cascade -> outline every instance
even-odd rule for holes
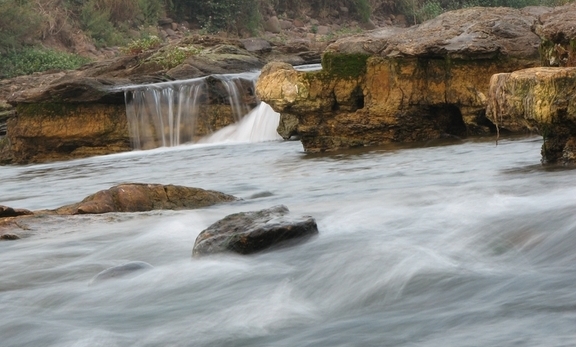
[[[270,106],[259,101],[254,94],[255,83],[260,71],[232,74],[212,75],[200,78],[125,87],[124,91],[130,138],[134,149],[149,149],[159,147],[170,147],[193,142],[211,143],[226,142],[261,142],[281,139],[276,130],[280,117]],[[298,71],[312,71],[321,69],[320,63],[295,67]]]
[[[254,71],[249,73],[214,75],[186,80],[125,87],[124,91],[130,138],[134,149],[147,149],[159,147],[170,147],[197,141],[206,136],[233,123],[240,122],[248,114],[265,117],[271,112],[272,122],[278,123],[278,118],[270,108],[265,112],[251,112],[259,103],[254,94],[254,85],[259,73]],[[273,131],[273,135],[251,136],[260,139],[278,139],[275,128],[267,127],[267,131]],[[251,120],[252,125],[263,122]]]

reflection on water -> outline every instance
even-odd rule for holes
[[[31,236],[18,241],[0,242],[0,334],[3,346],[455,346],[573,346],[576,340],[576,252],[576,187],[571,170],[552,170],[539,166],[540,138],[516,138],[500,141],[497,147],[492,139],[416,147],[382,147],[316,155],[305,154],[297,141],[233,145],[198,145],[129,153],[50,164],[4,167],[0,171],[1,204],[32,209],[51,208],[74,202],[94,192],[124,182],[170,183],[218,190],[246,199],[238,203],[188,211],[160,211],[92,216],[32,218],[23,222]],[[315,215],[321,233],[318,238],[296,247],[245,257],[227,255],[192,261],[191,248],[200,231],[227,214],[269,207],[280,203],[288,206],[293,213]],[[134,277],[120,278],[89,287],[90,279],[105,269],[135,261],[150,263],[153,268]]]

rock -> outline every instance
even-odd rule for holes
[[[101,272],[94,276],[90,282],[90,284],[96,284],[107,280],[125,278],[129,278],[137,276],[146,271],[153,269],[153,266],[145,262],[139,261],[134,261],[125,264],[109,268]]]
[[[331,32],[330,27],[322,25],[319,25],[317,28],[316,34],[321,35],[326,35],[330,33]]]
[[[284,30],[288,30],[292,28],[293,26],[292,22],[287,20],[279,20],[279,24],[281,29]]]
[[[280,33],[281,31],[281,27],[280,22],[276,16],[271,16],[268,20],[264,22],[263,26],[265,30],[274,33]]]
[[[264,68],[256,87],[257,95],[283,117],[298,118],[297,132],[306,151],[317,152],[358,146],[377,145],[393,142],[427,141],[444,137],[463,137],[473,134],[488,134],[496,128],[484,115],[491,74],[513,71],[538,65],[540,39],[531,29],[538,22],[535,15],[508,8],[470,8],[445,13],[432,20],[412,28],[388,27],[341,39],[328,46],[322,57],[322,71],[310,72],[297,72],[288,67],[271,69]],[[292,126],[288,133],[295,134]]]
[[[213,224],[199,234],[195,242],[193,250],[193,258],[211,254],[226,252],[232,252],[242,254],[249,254],[265,250],[275,246],[281,246],[290,241],[302,241],[318,233],[316,222],[312,217],[307,216],[296,218],[291,218],[287,215],[290,211],[284,206],[276,206],[271,208],[257,211],[232,214]]]
[[[31,215],[34,213],[30,211],[25,209],[16,209],[6,206],[0,205],[0,218],[11,217],[15,217],[25,215]]]
[[[377,27],[372,20],[369,19],[368,21],[360,23],[360,27],[363,29],[368,30],[373,30],[377,28]]]
[[[551,163],[572,164],[576,162],[576,102],[573,97],[576,93],[576,67],[565,68],[540,67],[507,73],[492,75],[488,100],[487,117],[502,130],[517,132],[528,131],[537,132],[543,135],[542,158],[543,163]]]
[[[542,57],[542,64],[545,66],[554,66],[567,67],[576,66],[576,24],[576,3],[571,3],[564,6],[558,7],[552,10],[544,11],[540,16],[540,22],[536,27],[535,31],[542,39],[541,47]]]
[[[186,63],[180,65],[167,71],[166,74],[171,78],[177,80],[189,79],[204,76],[204,72],[193,66]]]
[[[0,79],[0,100],[6,100],[17,108],[17,117],[13,109],[0,112],[0,164],[15,163],[19,164],[62,160],[114,153],[131,150],[125,107],[124,86],[128,85],[164,82],[176,79],[187,79],[217,74],[245,72],[261,68],[268,60],[277,59],[297,64],[318,62],[319,50],[311,46],[304,52],[300,46],[285,48],[282,42],[272,47],[268,41],[259,41],[260,48],[252,46],[251,51],[243,48],[250,42],[209,35],[192,35],[183,39],[163,44],[155,50],[148,50],[88,64],[75,71],[43,73],[6,80]],[[233,111],[227,99],[209,97],[212,103],[200,105],[200,110],[204,116],[198,131],[194,133],[194,140],[210,131],[215,131],[234,122]],[[171,50],[193,52],[191,56],[175,66],[159,63],[157,54]],[[254,100],[252,83],[244,94],[250,93]],[[162,22],[171,27],[174,21],[167,19]]]
[[[172,185],[148,184],[122,184],[114,187],[107,190],[103,190],[87,197],[81,202],[61,207],[55,210],[56,213],[65,215],[86,214],[96,214],[114,212],[134,212],[147,211],[161,209],[170,209],[172,210],[201,208],[224,202],[236,201],[237,198],[219,192],[188,187]]]
[[[18,116],[8,120],[7,126],[9,130],[7,135],[11,155],[14,163],[40,162],[85,157],[91,155],[101,155],[131,150],[124,104],[72,103],[48,103],[28,104],[22,103],[17,106]]]
[[[302,28],[305,27],[305,23],[301,20],[297,18],[295,20],[294,18],[293,25],[298,28]]]
[[[18,240],[20,239],[20,236],[17,235],[12,233],[5,233],[1,235],[0,236],[0,240],[5,240],[9,241]]]
[[[263,53],[272,51],[272,47],[268,41],[260,38],[247,38],[249,39],[244,39],[240,40],[240,41],[244,47],[248,52],[256,52]]]

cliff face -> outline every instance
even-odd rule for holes
[[[323,57],[323,70],[318,72],[296,72],[285,66],[276,65],[264,69],[257,85],[257,95],[282,115],[280,133],[285,137],[298,134],[306,150],[312,152],[355,146],[373,145],[399,141],[407,142],[428,140],[448,136],[460,136],[488,133],[494,130],[493,124],[484,117],[490,78],[493,73],[507,72],[538,65],[540,38],[531,30],[538,20],[534,12],[505,8],[470,8],[446,13],[417,27],[407,29],[395,28],[383,29],[340,40],[329,46]]]
[[[9,120],[8,125],[9,130],[8,135],[14,163],[22,163],[66,159],[107,154],[130,150],[130,142],[128,137],[127,125],[124,105],[112,104],[75,104],[45,103],[43,104],[19,104],[18,109],[18,116]]]

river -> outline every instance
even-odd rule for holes
[[[0,204],[27,209],[53,208],[78,201],[92,193],[125,182],[175,184],[218,190],[244,200],[203,209],[70,217],[30,218],[20,223],[31,235],[18,241],[0,241],[0,346],[9,346],[369,346],[548,346],[576,346],[576,183],[573,170],[540,166],[541,137],[505,138],[496,145],[493,139],[358,149],[325,154],[306,154],[297,141],[276,141],[257,143],[188,145],[44,164],[0,168]],[[250,256],[223,255],[192,260],[191,253],[195,238],[205,227],[231,213],[265,208],[284,203],[294,214],[315,216],[321,233],[317,238],[297,246]],[[138,276],[91,285],[91,279],[102,270],[132,261],[145,261],[155,268]]]

